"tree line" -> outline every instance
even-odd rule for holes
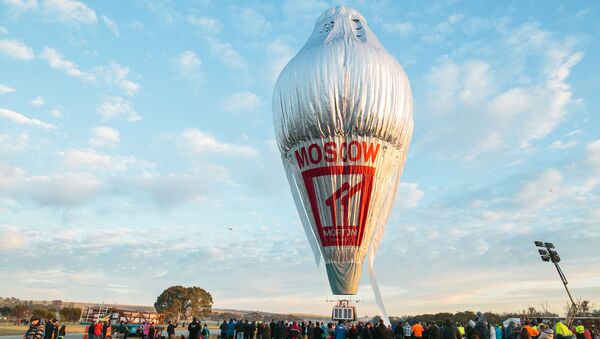
[[[20,303],[10,306],[0,306],[0,315],[8,318],[12,320],[19,320],[28,319],[32,316],[37,316],[43,319],[57,319],[64,322],[75,322],[79,320],[81,312],[81,308],[65,307],[59,309],[49,306],[43,306],[37,305],[33,307],[25,303]]]

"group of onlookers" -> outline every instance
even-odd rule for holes
[[[36,316],[31,316],[29,323],[29,328],[23,337],[25,339],[64,339],[67,333],[66,326],[65,324],[60,325],[56,319],[49,319],[44,323],[40,318]]]
[[[219,339],[600,339],[600,329],[593,323],[584,323],[580,321],[570,328],[561,321],[549,322],[526,320],[522,322],[511,321],[507,326],[489,323],[479,312],[477,318],[469,321],[466,325],[447,319],[440,325],[433,321],[422,323],[418,321],[411,324],[407,321],[401,321],[386,326],[381,319],[375,324],[369,322],[347,323],[341,322],[337,324],[321,322],[300,322],[275,321],[267,322],[230,319],[221,323],[219,327]],[[30,320],[30,326],[22,339],[63,339],[67,333],[65,324],[60,325],[56,319],[44,321],[34,315]],[[87,339],[113,339],[113,331],[119,339],[127,339],[129,332],[128,327],[123,321],[113,326],[109,322],[95,321],[86,328]],[[211,334],[208,325],[194,319],[188,326],[188,339],[209,339]],[[142,339],[162,339],[162,327],[156,326],[153,322],[149,323],[144,322],[137,330]],[[175,329],[179,325],[169,322],[167,329],[168,339],[175,339]],[[181,339],[187,339],[182,334]]]

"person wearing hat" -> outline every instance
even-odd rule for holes
[[[23,337],[23,339],[42,339],[44,336],[44,331],[45,327],[43,323],[44,322],[41,322],[39,317],[33,315],[30,319],[30,324],[29,328]]]

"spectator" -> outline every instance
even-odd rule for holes
[[[233,339],[235,334],[235,329],[236,325],[233,319],[230,319],[227,325],[227,338],[229,339]]]
[[[102,325],[101,321],[97,321],[94,326],[94,335],[95,339],[104,339],[102,338],[103,328],[103,323]]]
[[[435,322],[434,320],[429,327],[428,336],[429,339],[441,339],[441,333],[440,329]]]
[[[23,337],[23,339],[40,339],[44,338],[44,333],[45,327],[44,323],[40,321],[40,318],[36,316],[32,316],[30,319],[30,325],[27,331]]]
[[[63,324],[62,325],[58,331],[58,335],[57,338],[60,339],[64,339],[67,333],[66,326],[67,325]]]
[[[196,319],[195,316],[192,321],[188,326],[188,339],[197,339],[199,338],[200,330],[200,325]]]
[[[348,330],[342,321],[339,321],[339,322],[335,329],[335,339],[346,339],[348,335]]]
[[[420,339],[422,338],[424,329],[420,321],[416,321],[418,322],[416,324],[412,326],[411,330],[412,336],[416,339]]]
[[[207,324],[204,324],[202,331],[202,338],[205,339],[209,339],[210,337],[210,332],[208,327]]]
[[[441,336],[442,339],[461,339],[462,336],[460,332],[456,326],[453,326],[452,322],[448,317],[445,321],[445,325],[442,331]]]
[[[171,320],[168,322],[167,331],[168,339],[174,339],[175,337],[175,328],[179,327],[178,326],[178,324],[174,325]]]

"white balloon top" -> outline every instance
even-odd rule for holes
[[[282,152],[287,152],[300,142],[310,140],[335,136],[374,136],[399,148],[406,148],[412,134],[412,94],[406,74],[395,58],[386,51],[370,29],[365,19],[357,10],[344,6],[338,6],[325,11],[319,18],[308,41],[295,57],[288,63],[278,78],[273,97],[274,126],[279,147]]]

